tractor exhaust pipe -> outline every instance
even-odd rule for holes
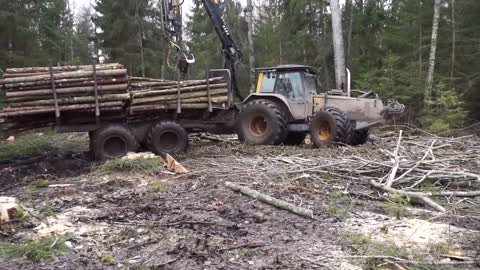
[[[347,68],[346,67],[347,79],[347,86],[346,93],[348,97],[351,97],[351,73],[349,69]]]

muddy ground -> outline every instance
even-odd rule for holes
[[[215,142],[193,138],[189,152],[177,159],[191,172],[186,175],[173,175],[167,172],[126,174],[98,172],[96,163],[90,161],[87,154],[80,151],[68,152],[63,149],[48,154],[0,163],[0,196],[16,197],[30,216],[28,222],[4,224],[0,228],[2,242],[19,242],[40,237],[38,227],[43,223],[44,231],[66,235],[70,252],[39,262],[33,262],[25,258],[0,258],[0,269],[337,269],[476,269],[480,269],[478,265],[455,265],[463,260],[446,259],[443,255],[450,250],[458,250],[462,258],[478,258],[480,247],[480,199],[469,199],[468,212],[440,214],[422,206],[408,206],[400,219],[387,214],[382,193],[355,179],[341,179],[334,175],[317,174],[318,178],[311,178],[300,172],[289,176],[277,173],[296,159],[305,159],[317,155],[327,156],[334,160],[353,151],[359,156],[368,156],[386,145],[393,149],[396,141],[375,136],[375,140],[367,145],[353,149],[346,147],[313,149],[309,146],[295,147],[246,147],[235,141]],[[278,198],[313,210],[315,220],[303,218],[234,192],[223,186],[225,180],[241,184]],[[444,262],[442,266],[398,264],[349,257],[373,253],[368,251],[370,246],[398,247],[406,253],[397,255],[405,259]],[[35,187],[31,185],[40,179],[48,179],[48,187]],[[373,255],[396,255],[387,250],[375,250]],[[357,242],[360,235],[368,239],[363,247]],[[316,175],[314,165],[308,174]],[[479,171],[479,166],[468,169]],[[440,246],[444,249],[431,251]]]

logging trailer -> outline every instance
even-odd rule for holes
[[[365,143],[368,139],[370,129],[383,123],[385,118],[389,115],[403,112],[404,106],[394,101],[386,105],[377,95],[350,90],[350,75],[344,90],[325,90],[320,83],[319,72],[314,68],[301,65],[284,65],[255,69],[257,81],[254,92],[243,98],[237,86],[235,66],[241,59],[241,53],[231,36],[225,23],[220,15],[219,0],[201,0],[222,43],[222,50],[225,66],[221,69],[206,69],[205,77],[206,102],[202,104],[191,104],[184,101],[181,85],[187,82],[182,81],[194,59],[183,44],[181,26],[181,4],[176,0],[162,0],[162,14],[163,35],[176,50],[176,64],[177,89],[175,102],[165,104],[135,105],[132,91],[128,90],[132,98],[123,102],[121,109],[113,110],[100,106],[96,72],[96,64],[92,66],[94,80],[93,93],[94,104],[90,113],[62,111],[57,96],[55,77],[50,66],[51,87],[55,108],[53,116],[56,132],[88,132],[90,139],[90,149],[96,159],[102,160],[121,157],[127,153],[145,149],[158,154],[170,153],[175,154],[185,151],[188,145],[188,133],[205,131],[216,134],[237,134],[241,142],[251,145],[275,145],[284,144],[295,145],[303,143],[307,134],[311,135],[313,144],[318,147],[334,143],[357,145]],[[227,90],[223,102],[214,102],[213,91],[210,85],[211,79],[220,77],[226,82]]]

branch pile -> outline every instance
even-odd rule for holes
[[[225,107],[228,100],[228,86],[226,81],[221,77],[212,78],[208,80],[192,80],[179,82],[175,81],[162,80],[132,77],[130,87],[130,91],[132,98],[130,110],[132,114],[143,112],[170,109],[176,109],[179,101],[182,109],[202,109],[209,108],[209,101],[213,107]]]
[[[71,66],[53,67],[53,81],[56,89],[59,112],[74,111],[92,111],[95,107],[95,96],[94,92],[95,76],[97,84],[99,105],[103,110],[121,109],[125,101],[129,100],[127,71],[121,64],[105,64],[96,66],[96,74],[94,74],[93,66]],[[21,118],[22,123],[28,122],[28,116],[34,118],[43,114],[52,113],[56,110],[51,76],[48,67],[33,67],[29,68],[17,68],[7,69],[4,75],[4,79],[0,81],[0,86],[5,94],[5,106],[3,113],[4,122],[15,123]]]
[[[375,146],[336,148],[317,150],[312,149],[268,147],[254,149],[262,154],[249,153],[243,156],[233,153],[225,153],[225,148],[218,148],[218,155],[223,158],[210,158],[216,154],[209,153],[205,158],[197,157],[186,166],[198,169],[195,173],[207,179],[228,179],[233,182],[247,183],[251,182],[257,185],[279,185],[293,188],[298,181],[314,189],[333,189],[332,182],[336,186],[344,186],[348,191],[375,196],[379,195],[388,199],[388,194],[397,194],[407,197],[412,201],[441,212],[448,211],[453,208],[455,203],[462,202],[476,204],[471,198],[480,197],[480,140],[475,136],[452,138],[413,135],[409,132],[403,132],[401,137],[396,133],[387,133],[375,138]],[[271,187],[259,188],[271,193]],[[252,150],[248,149],[230,150],[243,152]]]

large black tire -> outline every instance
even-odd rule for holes
[[[153,125],[149,132],[147,136],[147,145],[148,149],[156,154],[161,155],[167,154],[176,155],[180,154],[186,151],[188,147],[188,134],[186,130],[179,124],[175,122],[169,121],[161,121]]]
[[[249,145],[277,145],[284,142],[288,134],[286,113],[275,103],[269,100],[255,100],[246,104],[243,109],[239,114],[238,118],[237,127],[238,136],[240,140]]]
[[[293,146],[300,145],[304,144],[305,140],[307,134],[304,132],[289,132],[287,137],[284,143],[286,145],[291,145]]]
[[[335,108],[327,107],[321,111],[317,112],[314,117],[312,121],[311,127],[311,131],[312,141],[316,147],[318,147],[334,143],[349,144],[353,135],[353,128],[352,124],[348,119],[346,114],[339,110]]]
[[[90,140],[91,151],[93,155],[96,160],[106,160],[119,158],[126,155],[128,153],[137,151],[139,146],[138,142],[134,135],[129,128],[123,125],[117,124],[109,124],[94,132],[90,133]]]
[[[362,145],[368,142],[370,135],[370,129],[362,129],[360,130],[355,130],[353,133],[353,135],[351,141],[351,145],[354,146]]]

